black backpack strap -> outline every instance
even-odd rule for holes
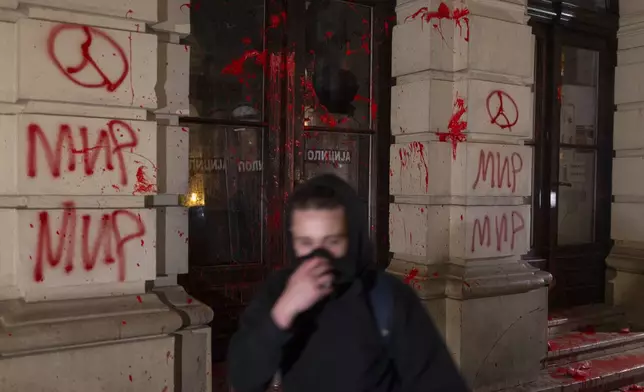
[[[377,271],[374,284],[369,293],[370,304],[379,330],[386,344],[388,344],[391,331],[394,305],[394,298],[391,285],[385,272]]]

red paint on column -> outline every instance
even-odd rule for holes
[[[463,132],[467,129],[467,121],[462,120],[463,115],[466,113],[467,109],[462,98],[457,97],[454,105],[455,111],[452,116],[447,127],[450,131],[446,132],[437,132],[436,134],[441,142],[451,141],[453,148],[453,159],[456,159],[456,152],[458,143],[466,141],[466,136]]]
[[[414,278],[418,275],[418,269],[414,268],[412,268],[409,272],[404,278],[403,280],[405,284],[410,284]]]

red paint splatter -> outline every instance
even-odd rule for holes
[[[462,120],[463,115],[466,113],[467,109],[463,99],[457,96],[456,100],[454,104],[455,111],[450,119],[448,126],[449,132],[437,132],[436,134],[441,142],[445,142],[451,139],[453,154],[453,159],[456,159],[457,146],[459,142],[466,142],[466,135],[462,132],[467,129],[467,121]]]
[[[562,90],[562,86],[560,85],[558,86],[557,87],[557,99],[560,104],[561,104],[563,96]]]
[[[286,21],[286,12],[283,11],[278,14],[274,14],[269,16],[269,25],[268,29],[274,29],[280,26],[280,24],[285,23]]]
[[[368,102],[370,106],[371,117],[373,122],[377,121],[376,120],[378,105],[371,99],[358,95],[354,96],[354,100]]]
[[[227,75],[237,76],[240,83],[246,83],[246,78],[251,78],[255,75],[245,75],[244,66],[247,61],[252,59],[258,65],[264,67],[266,63],[267,50],[261,52],[254,50],[247,50],[243,55],[236,59],[235,59],[223,68],[221,72],[222,74]]]
[[[407,17],[404,21],[414,20],[420,16],[422,21],[425,23],[432,24],[433,28],[439,32],[445,42],[441,24],[442,20],[453,20],[455,24],[459,29],[461,36],[463,36],[463,24],[465,24],[466,33],[465,34],[464,41],[469,42],[470,35],[469,18],[470,11],[466,8],[456,8],[452,11],[450,11],[449,6],[442,2],[441,3],[436,11],[431,11],[426,7],[421,8],[413,14]],[[435,19],[435,23],[431,21]]]
[[[412,268],[409,272],[404,278],[403,281],[405,284],[409,284],[415,279],[419,272],[418,269],[414,268]]]
[[[191,304],[193,303],[193,299],[191,298],[187,298],[187,304]]]
[[[141,166],[137,169],[136,176],[137,181],[134,185],[134,189],[133,194],[151,193],[155,193],[157,189],[155,184],[150,182],[145,173],[146,166]]]
[[[127,323],[127,322],[123,320],[122,323],[122,325],[126,325]]]
[[[138,302],[141,303],[142,303],[142,299],[140,295],[136,295],[138,296],[136,297]]]
[[[184,132],[188,133],[188,129],[184,127],[183,127],[180,129]]]
[[[129,375],[129,381],[132,382],[133,382],[133,378],[132,375]]]

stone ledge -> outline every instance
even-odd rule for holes
[[[462,300],[525,293],[551,284],[552,277],[549,273],[533,268],[527,263],[514,261],[493,265],[459,265],[451,263],[424,265],[393,259],[387,271],[393,275],[405,280],[413,287],[422,300],[446,298]],[[415,271],[414,275],[409,273]]]
[[[458,142],[459,146],[465,143],[471,143],[503,145],[515,146],[518,145],[524,145],[527,138],[524,136],[498,135],[493,134],[477,133],[466,131],[465,133],[467,140],[466,142]],[[428,142],[443,143],[451,143],[448,141],[444,141],[438,136],[436,131],[431,132],[428,128],[425,131],[416,133],[409,133],[394,135],[394,142],[397,143]]]
[[[619,271],[637,274],[644,275],[644,258],[643,251],[639,250],[615,249],[615,247],[606,259],[606,263],[607,267]]]
[[[533,77],[523,77],[512,75],[502,74],[470,68],[463,70],[455,71],[427,70],[396,76],[394,78],[396,82],[395,85],[402,85],[420,81],[431,80],[437,80],[454,82],[470,80],[477,80],[504,84],[520,86],[531,86],[534,82]]]
[[[424,205],[447,205],[470,206],[510,206],[531,205],[531,196],[524,197],[520,196],[516,197],[500,196],[458,196],[454,195],[438,196],[416,195],[409,196],[395,195],[390,195],[391,203],[401,204]]]
[[[179,286],[162,288],[152,293],[145,294],[86,299],[27,303],[22,300],[11,300],[0,302],[0,356],[12,356],[90,344],[111,343],[129,339],[151,337],[168,334],[208,323],[214,317],[211,309],[193,299]]]

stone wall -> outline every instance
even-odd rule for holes
[[[176,286],[176,274],[187,272],[188,212],[178,204],[178,195],[186,193],[188,178],[188,130],[178,126],[178,115],[188,114],[189,48],[178,43],[190,30],[189,12],[181,1],[133,0],[0,0],[0,179],[0,330],[0,391],[82,391],[93,390],[170,391],[186,382],[181,369],[189,367],[191,382],[202,383],[184,390],[209,390],[209,330],[196,327],[209,321],[213,314]],[[154,281],[156,289],[145,290]]]
[[[397,23],[393,33],[393,76],[397,79],[392,91],[392,135],[390,174],[390,193],[393,199],[390,209],[390,250],[394,255],[389,269],[415,287],[443,334],[449,347],[471,385],[481,391],[513,386],[535,378],[540,367],[539,362],[546,351],[547,299],[546,285],[551,277],[527,265],[520,258],[530,249],[532,172],[533,150],[523,142],[533,136],[534,37],[527,23],[526,0],[498,1],[459,0],[447,2],[431,0],[398,0]]]
[[[614,246],[606,262],[608,266],[607,301],[627,308],[629,321],[644,327],[644,310],[641,298],[641,288],[644,283],[644,190],[639,176],[644,168],[644,134],[641,129],[644,118],[644,76],[641,71],[644,60],[644,2],[636,0],[620,0],[620,28],[618,34],[618,49],[615,82],[615,98],[616,110],[614,120],[613,199],[611,222],[611,236],[614,241]]]

